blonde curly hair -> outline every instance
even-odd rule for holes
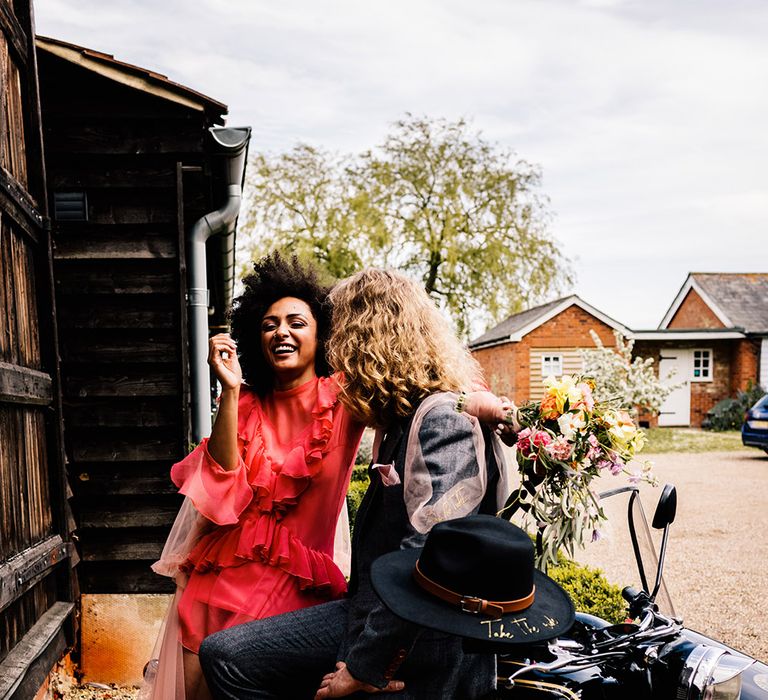
[[[410,415],[426,396],[439,391],[469,391],[483,382],[480,367],[457,337],[422,285],[397,272],[379,269],[367,269],[339,282],[328,297],[332,307],[332,328],[327,350],[329,363],[333,369],[342,373],[340,400],[357,419],[369,425],[386,427],[399,418]]]

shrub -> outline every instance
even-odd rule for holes
[[[715,431],[737,430],[741,428],[745,412],[766,393],[762,387],[749,383],[747,389],[739,392],[735,398],[727,398],[720,401],[708,412],[702,424],[703,429]]]
[[[618,623],[623,621],[627,615],[626,604],[621,595],[621,589],[617,586],[608,582],[601,570],[588,567],[566,559],[560,556],[557,565],[549,567],[547,572],[549,576],[562,586],[571,598],[578,611],[594,615],[611,623]]]
[[[350,530],[353,530],[355,518],[361,502],[369,483],[367,469],[357,467],[353,469],[352,478],[346,498],[349,516]]]

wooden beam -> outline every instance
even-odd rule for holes
[[[35,243],[40,243],[41,233],[47,219],[39,212],[36,204],[25,190],[8,171],[0,166],[0,206],[5,214],[9,216],[25,234],[29,236]],[[4,7],[1,2],[0,7]]]
[[[0,401],[12,403],[43,405],[48,405],[53,401],[52,381],[50,375],[44,372],[0,361]]]
[[[48,574],[50,569],[71,556],[71,545],[63,541],[60,535],[55,535],[0,564],[0,610],[4,609]]]
[[[10,8],[12,3],[4,2],[0,2],[0,28],[4,33],[9,43],[13,48],[21,64],[20,67],[25,66],[28,60],[28,38],[26,33]]]
[[[66,647],[66,641],[62,632],[64,624],[74,609],[74,603],[56,602],[42,616],[7,655],[0,665],[0,698],[11,700],[20,700],[33,697],[46,676]]]

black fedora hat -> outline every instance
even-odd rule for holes
[[[425,627],[471,639],[507,644],[530,644],[555,638],[568,630],[574,622],[575,610],[570,598],[557,583],[535,568],[533,544],[524,531],[505,520],[487,515],[474,515],[437,523],[428,535],[423,548],[400,550],[383,555],[373,562],[371,573],[373,587],[386,606],[399,617]]]

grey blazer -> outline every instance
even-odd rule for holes
[[[459,698],[469,700],[482,697],[494,689],[496,682],[496,663],[493,654],[464,653],[461,638],[424,629],[398,618],[383,605],[373,590],[370,581],[370,566],[379,555],[402,548],[422,546],[426,536],[416,532],[409,522],[403,496],[404,467],[409,426],[411,421],[391,429],[383,440],[378,461],[385,464],[395,457],[394,462],[401,484],[384,487],[377,472],[371,474],[371,483],[358,510],[352,541],[352,572],[349,591],[350,601],[347,641],[340,654],[354,677],[378,687],[384,687],[390,678],[405,681],[405,691],[394,696],[405,698]],[[477,473],[478,465],[469,418],[444,404],[435,406],[424,416],[418,437],[432,483],[434,502],[458,481]],[[488,493],[494,494],[498,471],[491,446],[487,442]],[[484,512],[495,512],[495,498],[486,498],[477,510]]]

